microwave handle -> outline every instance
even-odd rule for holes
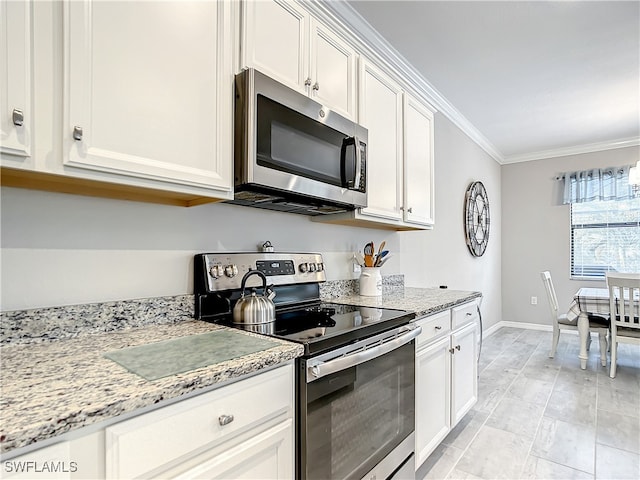
[[[354,189],[358,189],[360,184],[361,174],[362,157],[362,153],[360,147],[360,143],[358,137],[354,135],[354,144],[356,160],[355,170],[354,183]]]
[[[350,189],[358,189],[361,177],[361,173],[362,157],[358,137],[354,136],[352,137],[345,137],[343,141],[340,162],[341,160],[341,167],[343,187]],[[347,161],[348,159],[346,154],[347,150],[346,147],[351,145],[353,144],[355,151],[355,161],[353,177],[351,178],[347,178]],[[350,186],[352,180],[354,183]]]

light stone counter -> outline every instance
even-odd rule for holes
[[[192,335],[224,330],[234,332],[233,341],[219,346],[218,351],[227,350],[233,355],[235,341],[239,347],[245,338],[257,335],[200,321],[192,320],[176,324],[152,325],[105,333],[84,335],[79,337],[50,342],[5,345],[0,350],[1,374],[0,423],[0,452],[2,453],[56,436],[170,399],[229,380],[289,361],[303,354],[303,345],[272,339],[273,347],[187,372],[148,381],[103,356],[106,352]]]
[[[474,291],[465,291],[435,288],[421,288],[400,287],[396,288],[383,289],[383,295],[379,297],[369,297],[350,292],[344,295],[341,291],[334,292],[324,291],[323,300],[341,303],[370,307],[386,308],[407,310],[416,313],[416,317],[419,317],[439,312],[482,296],[480,292]]]

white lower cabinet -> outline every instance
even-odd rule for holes
[[[416,407],[415,415],[416,419],[416,466],[421,465],[440,442],[444,439],[451,429],[450,379],[451,357],[449,351],[451,339],[447,336],[422,349],[416,356],[416,380],[415,385]]]
[[[416,320],[423,330],[416,343],[415,395],[416,407],[415,411],[416,423],[415,429],[416,447],[416,468],[420,467],[433,451],[477,401],[477,389],[478,317],[476,303],[470,302],[446,311]]]
[[[166,478],[256,478],[283,479],[292,477],[294,468],[293,390],[294,382],[292,365],[267,372],[117,424],[106,429],[106,479],[161,477]]]
[[[291,457],[291,452],[293,448],[293,420],[286,420],[267,430],[231,448],[225,447],[214,455],[208,460],[200,462],[197,466],[186,471],[176,477],[182,479],[200,478],[213,479],[247,479],[286,479],[293,478],[293,465]]]
[[[3,455],[1,477],[15,479],[43,478],[68,479],[196,478],[219,479],[288,479],[294,478],[294,371],[291,363],[128,419],[104,428],[94,425],[63,435],[58,443],[17,456]]]
[[[99,480],[104,478],[104,431],[100,431],[84,434],[81,429],[69,438],[45,447],[40,448],[25,454],[7,459],[3,456],[1,464],[0,478],[13,480],[36,479]]]

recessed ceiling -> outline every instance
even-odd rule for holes
[[[636,1],[397,1],[349,1],[350,5],[451,104],[471,123],[493,148],[498,161],[505,163],[640,144],[640,2]]]

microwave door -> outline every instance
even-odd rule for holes
[[[341,149],[341,157],[340,161],[341,165],[341,178],[343,187],[352,190],[357,190],[360,184],[362,159],[360,147],[360,143],[357,136],[345,138],[343,141]]]

